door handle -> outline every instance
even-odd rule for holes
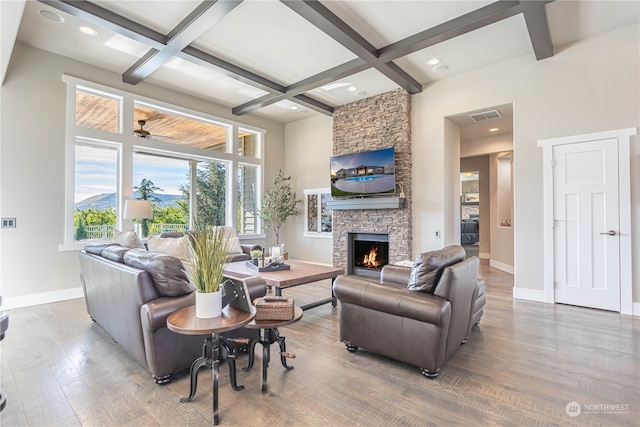
[[[616,231],[612,230],[610,230],[607,232],[598,233],[601,235],[605,235],[614,236],[616,235]]]

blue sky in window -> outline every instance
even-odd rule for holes
[[[76,146],[75,202],[83,201],[90,197],[103,194],[115,193],[117,184],[117,151],[108,149],[83,146]],[[158,194],[171,194],[180,195],[179,185],[186,182],[189,169],[189,161],[147,155],[137,154],[134,157],[134,166],[133,185],[137,186],[143,178],[151,180],[155,186],[162,189]]]

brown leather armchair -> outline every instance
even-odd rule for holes
[[[421,254],[413,268],[393,265],[383,267],[380,283],[364,280],[355,276],[339,276],[334,283],[334,292],[340,303],[340,338],[350,352],[357,351],[359,347],[421,368],[421,373],[430,378],[436,377],[444,363],[462,343],[466,342],[472,327],[481,319],[484,303],[484,284],[477,281],[479,260],[476,256],[465,259],[464,249],[457,244],[438,251]],[[430,267],[429,271],[419,269],[418,260],[425,262],[421,265]],[[428,290],[420,287],[429,281],[433,282]]]

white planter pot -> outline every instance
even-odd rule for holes
[[[221,290],[211,293],[202,293],[196,290],[196,317],[201,318],[212,318],[221,316],[222,306],[222,291]]]

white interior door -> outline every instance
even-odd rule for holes
[[[556,302],[608,310],[620,311],[620,264],[618,154],[617,140],[604,139],[595,141],[553,146],[553,178],[554,194],[553,204],[554,226],[554,294]]]

